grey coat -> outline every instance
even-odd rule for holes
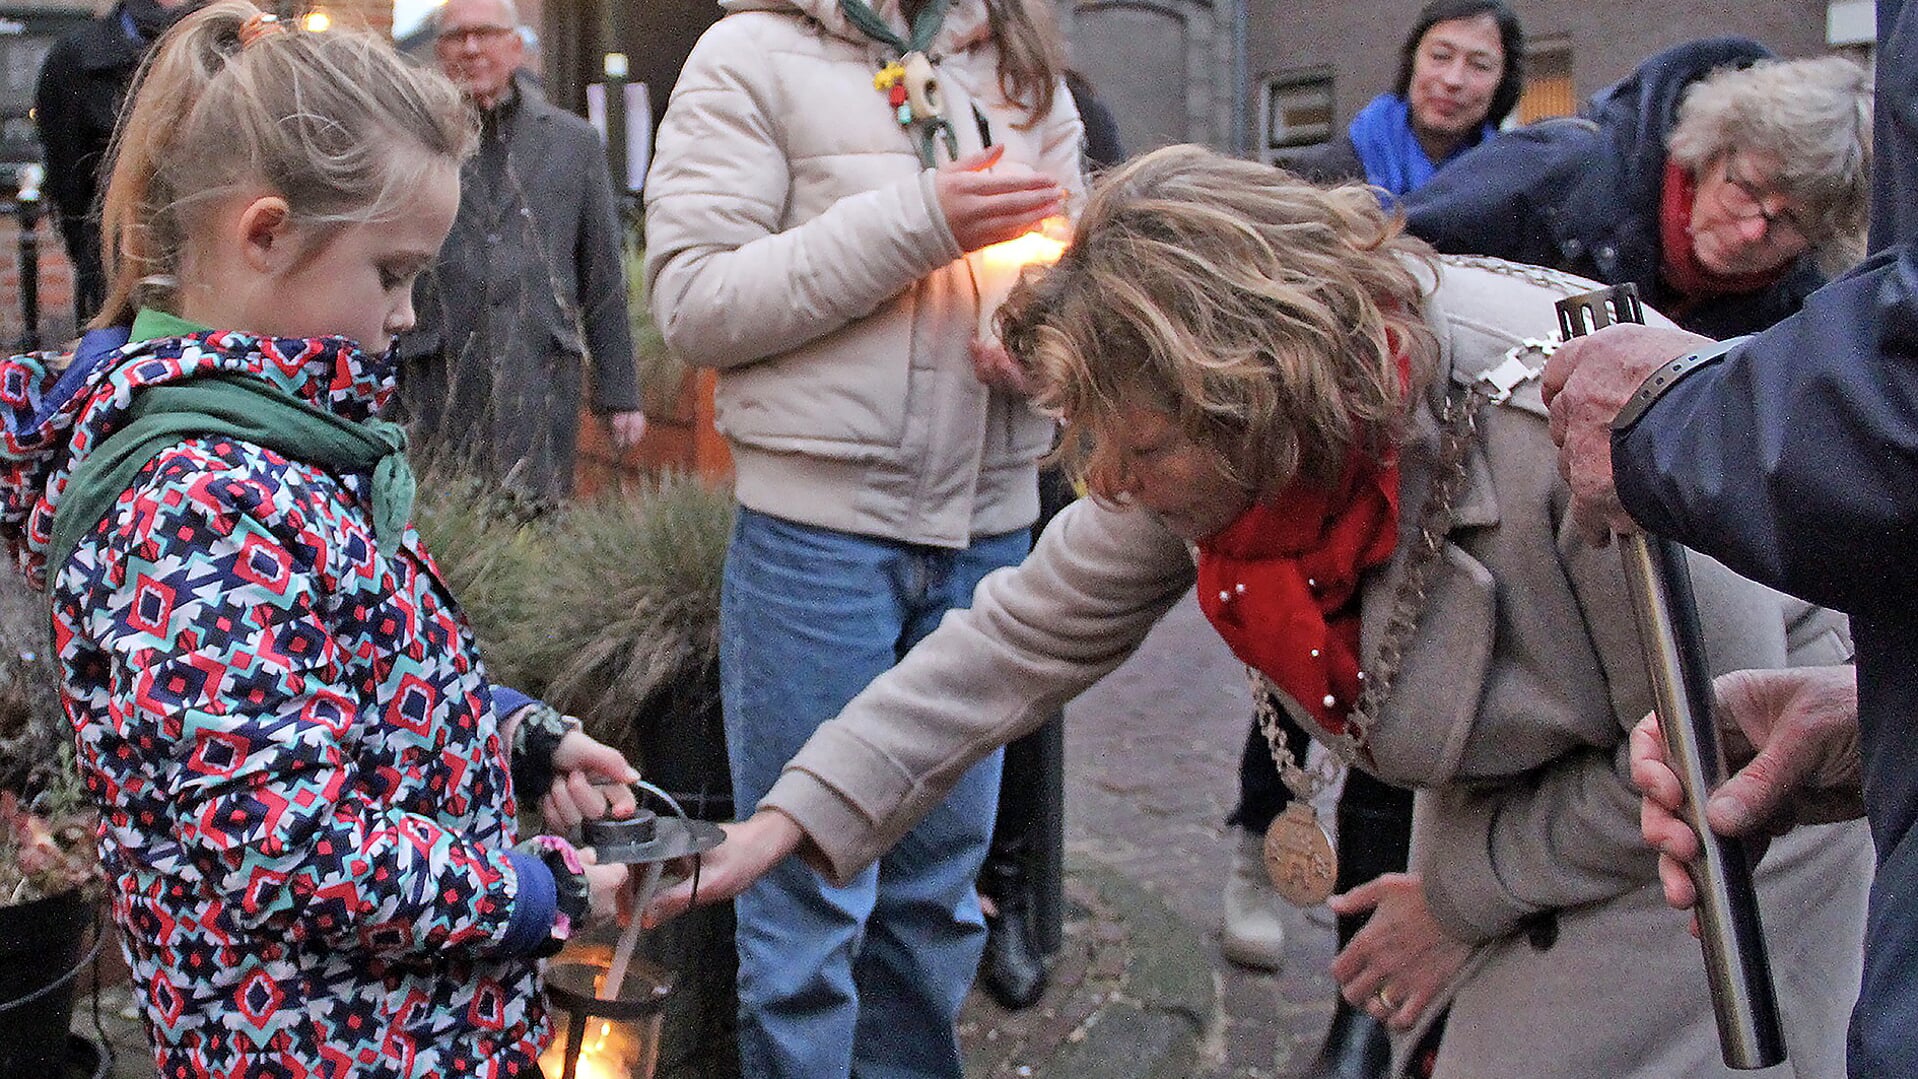
[[[640,408],[616,209],[601,141],[587,122],[548,103],[528,78],[515,79],[517,98],[485,117],[480,150],[461,169],[461,206],[436,267],[422,276],[414,294],[420,325],[402,338],[399,414],[409,425],[417,455],[432,460],[454,455],[457,463],[543,499],[571,493],[584,360],[591,358],[592,411],[603,414]]]
[[[1697,949],[1680,916],[1659,902],[1653,854],[1637,838],[1637,800],[1624,765],[1626,733],[1651,704],[1616,553],[1584,546],[1570,526],[1535,383],[1484,417],[1422,618],[1371,738],[1376,773],[1391,783],[1421,787],[1413,853],[1433,912],[1450,934],[1477,947],[1454,987],[1454,1011],[1438,1067],[1440,1076],[1607,1079],[1723,1075]],[[814,735],[764,801],[795,818],[832,872],[844,874],[879,854],[983,752],[1036,726],[1050,710],[1123,660],[1195,577],[1185,546],[1152,515],[1082,501],[1060,514],[1024,565],[986,578],[970,610],[950,614],[936,632]],[[1758,879],[1776,949],[1792,1076],[1836,1075],[1842,1066],[1844,1018],[1859,977],[1856,950],[1829,946],[1859,934],[1871,856],[1861,828],[1845,824],[1774,849]],[[1590,286],[1575,279],[1448,259],[1425,313],[1440,346],[1440,370],[1461,381],[1489,367],[1522,338],[1552,333],[1553,299]],[[1841,660],[1844,623],[1699,560],[1693,569],[1716,666],[1783,665],[1792,644],[1804,659]],[[1415,529],[1410,519],[1400,526],[1400,556],[1362,585],[1362,654],[1373,657]],[[1430,408],[1401,448],[1403,513],[1415,517],[1431,474],[1438,433]],[[1542,919],[1557,923],[1557,944],[1537,950],[1524,930]]]

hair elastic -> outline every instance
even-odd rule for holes
[[[243,49],[252,45],[265,36],[286,31],[288,27],[277,15],[265,12],[259,12],[247,19],[241,26],[237,34],[240,45]]]

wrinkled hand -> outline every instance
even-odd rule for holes
[[[1373,911],[1372,917],[1335,958],[1330,969],[1348,1003],[1400,1031],[1410,1030],[1470,956],[1471,946],[1448,935],[1429,912],[1419,874],[1390,873],[1329,899],[1328,906],[1339,916]]]
[[[568,732],[555,748],[552,763],[554,778],[552,786],[540,802],[540,811],[548,826],[556,830],[570,830],[587,820],[630,817],[636,809],[636,797],[629,784],[641,777],[618,750],[576,730]]]
[[[585,867],[585,875],[588,887],[588,918],[596,922],[621,917],[624,913],[625,898],[628,894],[629,866],[622,864],[597,865],[595,850],[589,847],[578,849],[577,853]]]
[[[986,386],[1022,397],[1031,395],[1032,385],[1024,368],[996,341],[984,341],[974,338],[969,343],[969,351],[976,377]]]
[[[718,846],[700,857],[697,903],[704,905],[727,901],[735,897],[797,849],[805,837],[797,822],[775,810],[761,809],[745,822],[723,825],[727,838]],[[684,912],[693,905],[693,882],[689,875],[657,894],[641,916],[645,925],[651,928]]]
[[[1054,179],[1027,168],[1006,165],[989,172],[1003,154],[1004,146],[996,147],[938,168],[935,178],[935,192],[951,233],[963,251],[970,252],[1023,235],[1047,217],[1062,213],[1067,192]]]
[[[640,410],[629,410],[609,414],[606,418],[614,448],[621,450],[630,449],[641,441],[647,429],[647,422],[644,412]]]
[[[1558,469],[1571,490],[1571,517],[1585,538],[1595,546],[1605,546],[1612,535],[1640,531],[1621,506],[1613,481],[1610,424],[1648,374],[1668,361],[1710,343],[1707,338],[1671,328],[1620,324],[1561,344],[1549,360],[1543,374],[1542,395],[1550,410],[1550,435],[1560,448]]]
[[[1716,712],[1732,774],[1706,801],[1706,817],[1714,832],[1728,837],[1775,836],[1795,825],[1855,819],[1863,815],[1855,669],[1849,666],[1732,672],[1715,679]],[[1647,842],[1660,851],[1658,871],[1668,904],[1683,911],[1692,907],[1697,893],[1686,867],[1700,855],[1700,840],[1679,815],[1685,798],[1677,775],[1669,765],[1656,715],[1648,715],[1632,732],[1630,745],[1631,777],[1642,793],[1641,830]]]

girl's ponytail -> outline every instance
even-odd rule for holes
[[[386,41],[359,31],[242,33],[263,14],[248,0],[216,0],[182,19],[160,38],[141,67],[112,145],[112,168],[102,204],[103,254],[108,276],[107,299],[91,326],[126,325],[142,305],[175,311],[179,258],[201,211],[250,187],[269,189],[286,199],[295,220],[310,224],[381,220],[402,212],[408,192],[435,162],[463,159],[475,143],[477,123],[454,87],[441,75],[400,58]]]
[[[169,211],[175,201],[159,177],[161,162],[181,151],[175,138],[181,120],[191,114],[208,85],[240,47],[239,29],[260,11],[245,0],[219,0],[172,26],[148,53],[129,92],[130,103],[120,118],[109,156],[112,166],[102,205],[103,256],[108,280],[106,300],[90,325],[97,327],[129,324],[138,306],[142,283],[157,284],[169,276],[180,240],[176,216]],[[210,146],[200,152],[219,152]]]
[[[1052,15],[1041,0],[985,0],[991,34],[999,56],[998,67],[1000,88],[1007,100],[1026,107],[1029,126],[1039,123],[1051,112],[1066,65],[1064,42]]]

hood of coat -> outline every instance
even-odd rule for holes
[[[1624,165],[1624,174],[1637,189],[1618,193],[1620,205],[1657,206],[1666,156],[1666,141],[1675,122],[1677,109],[1686,90],[1695,82],[1723,67],[1745,67],[1774,54],[1758,42],[1738,37],[1722,37],[1689,42],[1657,54],[1644,61],[1631,75],[1592,96],[1584,114],[1608,131]]]
[[[790,12],[804,16],[820,26],[828,35],[857,43],[868,43],[871,39],[848,19],[837,0],[720,0],[720,6],[728,13],[747,11]],[[945,19],[929,51],[936,55],[948,55],[962,51],[988,38],[990,30],[985,0],[951,0]],[[874,0],[870,6],[903,38],[909,37],[907,21],[902,13],[900,0]]]
[[[184,381],[217,371],[249,374],[313,406],[358,423],[379,411],[394,390],[394,362],[391,356],[369,357],[347,338],[273,339],[232,331],[209,331],[185,336],[135,341],[101,358],[81,380],[59,384],[56,354],[33,354],[0,361],[0,531],[31,585],[44,588],[45,562],[55,513],[74,469],[129,420],[129,408],[136,393],[145,387]]]

